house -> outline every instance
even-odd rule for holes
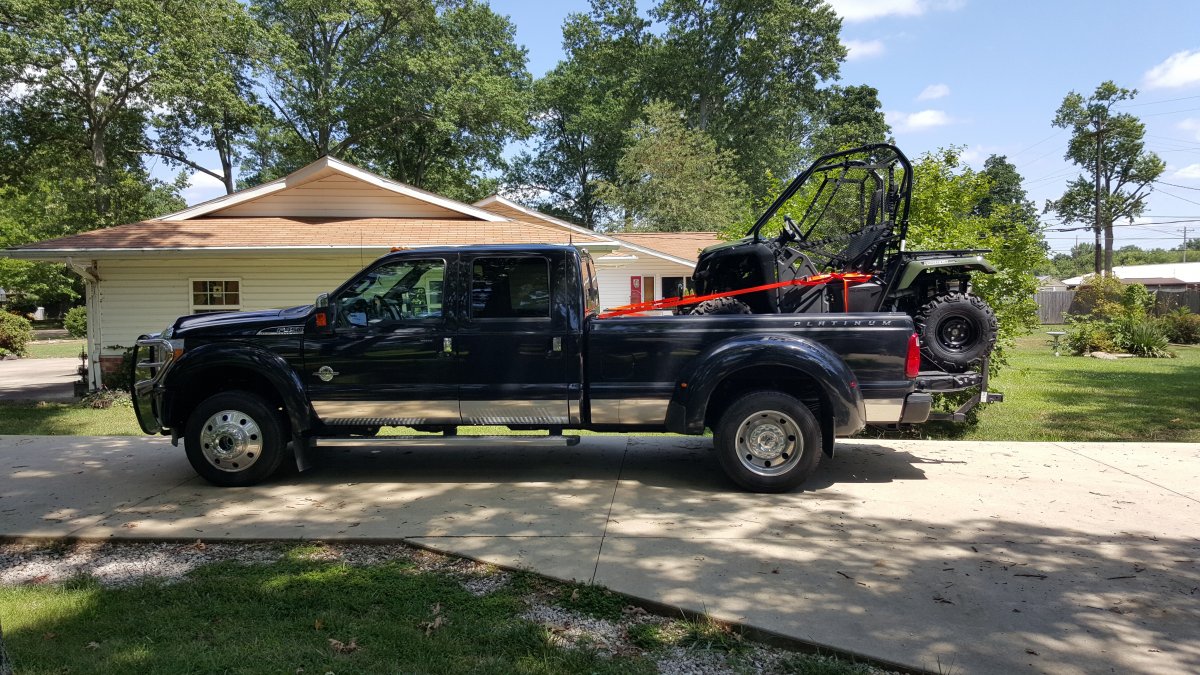
[[[1036,277],[1037,281],[1037,291],[1064,291],[1068,290],[1068,285],[1054,277],[1049,275],[1040,275]]]
[[[1112,271],[1114,276],[1126,283],[1140,283],[1150,290],[1179,291],[1200,289],[1200,262],[1190,262],[1188,263],[1175,263],[1123,266],[1114,266]],[[1068,278],[1062,282],[1072,288],[1081,285],[1091,274]]]
[[[635,299],[659,298],[687,283],[700,247],[715,240],[715,235],[690,233],[647,239],[648,235],[607,236],[540,213],[495,195],[472,206],[386,178],[327,156],[283,178],[153,219],[5,249],[0,256],[65,263],[85,280],[90,386],[99,387],[102,373],[119,368],[122,354],[141,334],[160,331],[179,316],[192,313],[264,309],[308,304],[396,246],[407,247],[505,243],[520,244],[571,244],[589,252],[595,257],[604,306],[617,306]]]

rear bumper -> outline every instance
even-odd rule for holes
[[[932,395],[925,392],[914,392],[900,397],[867,399],[866,404],[867,424],[882,425],[902,423],[909,424],[923,423],[929,418],[932,402]]]

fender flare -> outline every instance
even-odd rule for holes
[[[288,363],[278,354],[256,346],[243,343],[211,343],[187,350],[171,367],[165,378],[163,385],[167,391],[174,392],[185,390],[192,379],[223,368],[242,368],[265,378],[279,395],[292,427],[293,435],[297,435],[311,428],[311,408],[302,381]],[[175,410],[166,410],[164,417],[171,420]]]
[[[707,410],[713,393],[726,378],[748,368],[765,366],[795,371],[813,379],[820,387],[832,414],[832,430],[844,434],[856,432],[865,426],[865,406],[853,372],[838,355],[820,343],[804,337],[768,334],[734,337],[717,343],[703,354],[695,358],[677,382],[668,408],[667,429],[676,433],[697,434],[703,432]]]
[[[896,289],[904,289],[909,287],[915,282],[917,278],[925,272],[948,268],[956,268],[968,271],[978,271],[987,274],[996,274],[996,268],[982,258],[971,257],[967,258],[951,258],[935,261],[926,261],[916,260],[908,262],[900,275],[896,284]]]

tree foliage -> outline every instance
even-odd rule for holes
[[[996,313],[1000,329],[995,361],[1002,362],[1005,349],[1012,345],[1015,338],[1036,328],[1038,324],[1036,303],[1033,298],[1037,286],[1033,271],[1044,261],[1044,251],[1040,238],[1026,226],[1019,214],[1020,205],[998,203],[991,191],[994,183],[986,172],[976,172],[962,164],[955,149],[944,149],[921,156],[914,164],[914,190],[907,249],[912,251],[984,248],[993,250],[986,257],[998,270],[992,275],[975,273],[972,277],[973,291],[986,300]],[[992,196],[987,216],[981,213],[980,205]]]
[[[624,228],[632,230],[673,231],[714,231],[745,218],[747,211],[746,188],[732,171],[735,158],[731,152],[718,150],[714,141],[704,132],[687,128],[679,111],[667,103],[655,102],[647,107],[644,119],[638,121],[629,132],[629,146],[618,162],[616,183],[602,182],[599,189],[600,197],[622,210],[625,215]]]
[[[505,180],[511,191],[538,208],[594,229],[604,223],[610,212],[597,193],[601,182],[617,182],[617,166],[628,141],[627,132],[641,113],[645,97],[646,69],[657,46],[648,20],[639,16],[635,0],[593,0],[590,12],[570,14],[563,26],[563,45],[567,57],[535,84],[533,151],[519,154]]]
[[[1054,126],[1072,130],[1065,157],[1087,172],[1072,180],[1061,198],[1047,203],[1047,211],[1054,211],[1063,222],[1090,225],[1094,232],[1096,252],[1094,271],[1111,273],[1113,262],[1113,223],[1122,219],[1130,221],[1143,213],[1153,183],[1165,170],[1165,163],[1154,153],[1146,150],[1144,142],[1145,125],[1130,113],[1114,113],[1113,106],[1136,97],[1137,91],[1118,87],[1111,81],[1105,81],[1088,97],[1073,91],[1065,97],[1053,120]],[[1099,183],[1099,205],[1097,214],[1097,179]]]
[[[651,16],[665,27],[659,48],[654,53],[652,90],[654,97],[670,102],[684,112],[690,126],[711,135],[719,149],[735,152],[735,172],[760,195],[766,186],[764,179],[768,171],[782,175],[794,170],[804,155],[803,143],[815,126],[814,118],[819,110],[818,85],[836,78],[847,51],[838,38],[841,22],[831,7],[822,0],[662,0],[650,10]]]

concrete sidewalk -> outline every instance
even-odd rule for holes
[[[699,611],[837,648],[935,671],[962,673],[1199,672],[1200,654],[1200,445],[845,441],[804,491],[781,496],[739,493],[721,474],[708,440],[673,437],[586,437],[578,447],[553,450],[326,451],[322,468],[249,489],[215,489],[197,479],[180,451],[159,438],[0,437],[0,535],[11,537],[393,540],[399,538],[439,550],[566,579],[592,581],[634,596]]]

